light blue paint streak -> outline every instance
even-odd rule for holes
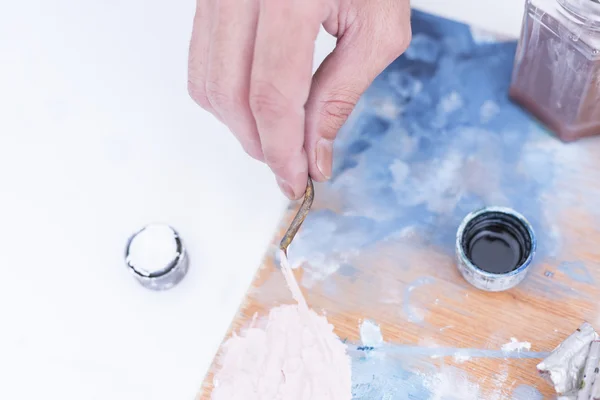
[[[433,284],[435,281],[435,279],[431,277],[421,277],[410,283],[405,289],[403,296],[403,304],[402,306],[404,314],[405,314],[410,322],[415,322],[420,323],[424,321],[424,317],[417,312],[415,310],[411,302],[411,296],[413,291],[419,287],[425,285]]]
[[[536,388],[526,385],[521,385],[514,389],[512,396],[512,400],[542,400],[543,396]]]
[[[591,274],[588,270],[583,262],[575,261],[577,262],[564,262],[559,265],[558,270],[563,273],[567,275],[571,279],[581,283],[589,284],[593,284],[594,282],[593,276]]]
[[[381,347],[365,350],[360,346],[349,345],[349,353],[353,358],[358,357],[358,358],[368,355],[382,353],[391,356],[427,357],[431,358],[450,357],[460,354],[474,359],[481,358],[514,359],[545,359],[551,352],[515,351],[506,351],[491,349],[461,348],[443,347],[428,347],[412,345],[386,345]]]
[[[371,358],[358,361],[352,363],[352,375],[353,379],[352,392],[353,400],[423,400],[431,398],[431,394],[427,387],[423,376],[409,370],[406,364],[387,358]]]

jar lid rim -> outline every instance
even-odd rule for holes
[[[556,0],[565,11],[569,13],[571,17],[581,24],[587,25],[591,28],[600,28],[600,0]]]

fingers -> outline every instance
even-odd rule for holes
[[[210,105],[221,117],[223,121],[237,138],[247,153],[254,158],[263,161],[263,156],[260,141],[255,121],[249,105],[250,75],[251,71],[256,28],[258,16],[258,1],[220,0],[215,3],[215,9],[213,15],[214,24],[211,33],[211,44],[208,57],[209,61],[205,85],[206,93]]]
[[[358,11],[357,17],[341,36],[335,49],[326,59],[317,71],[314,77],[309,99],[306,108],[306,132],[305,147],[308,157],[310,177],[318,181],[328,180],[332,175],[333,142],[339,130],[345,122],[363,93],[373,81],[388,65],[405,51],[409,44],[411,35],[410,24],[410,10],[408,1],[396,0],[378,0],[375,5],[369,2],[369,7]]]
[[[210,103],[206,94],[205,85],[208,68],[208,56],[210,44],[211,18],[211,13],[212,9],[210,0],[197,0],[196,12],[194,18],[192,34],[190,45],[188,63],[188,91],[192,99],[199,105],[206,110],[218,116],[215,112]]]
[[[320,26],[319,4],[315,1],[300,1],[262,0],[259,15],[250,87],[250,106],[254,116],[260,137],[265,160],[274,173],[281,188],[288,197],[295,199],[300,198],[306,188],[308,173],[307,158],[304,148],[305,116],[304,106],[308,98],[311,80],[314,45]]]
[[[234,133],[246,151],[253,157],[266,162],[273,171],[282,190],[291,198],[299,198],[304,192],[309,172],[316,181],[331,177],[333,140],[363,92],[386,66],[404,51],[410,39],[409,0],[374,0],[362,3],[362,7],[343,17],[331,18],[332,9],[315,0],[198,0],[190,50],[189,73],[189,91],[194,100],[221,119]],[[329,21],[326,25],[340,35],[337,48],[320,67],[311,83],[312,60],[315,40],[322,21]]]

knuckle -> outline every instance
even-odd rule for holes
[[[290,108],[290,102],[276,86],[269,82],[258,81],[252,83],[250,90],[250,109],[254,115],[265,118],[274,118],[283,117]]]
[[[289,158],[276,151],[270,151],[267,149],[263,149],[265,161],[272,171],[279,175],[284,175],[287,171],[289,162]]]
[[[324,101],[321,110],[321,115],[322,135],[328,139],[333,139],[339,130],[346,121],[352,112],[360,96],[351,92],[346,93],[346,94]]]
[[[210,109],[211,107],[210,102],[208,98],[204,89],[204,85],[200,85],[193,81],[188,79],[188,93],[194,102],[204,109]]]
[[[206,82],[205,89],[206,95],[211,105],[218,110],[228,112],[233,112],[239,110],[239,105],[234,94],[232,89],[226,88],[216,80],[209,80]]]
[[[294,161],[292,152],[288,149],[283,146],[267,145],[265,146],[263,143],[262,150],[265,161],[272,171],[279,175],[285,175],[287,172],[291,163]]]

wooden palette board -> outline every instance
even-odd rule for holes
[[[382,74],[365,95],[336,143],[334,178],[330,183],[316,185],[315,204],[290,251],[291,262],[303,261],[295,273],[311,308],[325,312],[336,333],[352,347],[353,368],[368,360],[368,352],[360,353],[359,325],[367,318],[380,326],[393,369],[422,372],[454,367],[477,385],[480,399],[554,398],[554,390],[536,372],[536,363],[585,321],[600,329],[600,180],[600,140],[594,138],[563,145],[506,97],[517,43],[480,41],[467,26],[416,11],[413,16],[413,43],[409,51]],[[467,213],[485,205],[509,206],[524,214],[534,226],[538,239],[538,252],[527,278],[516,288],[499,294],[480,291],[467,284],[456,269],[454,246],[455,229]],[[254,316],[265,317],[274,306],[294,303],[274,259],[277,245],[298,206],[292,204],[225,338],[246,328]],[[411,375],[394,373],[380,377],[408,394],[390,398],[432,398],[431,389],[417,388]],[[364,369],[354,368],[355,399],[385,398],[382,381],[358,376]],[[198,399],[210,399],[214,375],[219,371],[218,355],[204,380]],[[499,349],[512,338],[531,343],[531,351],[508,355]],[[383,371],[373,364],[373,371]]]

